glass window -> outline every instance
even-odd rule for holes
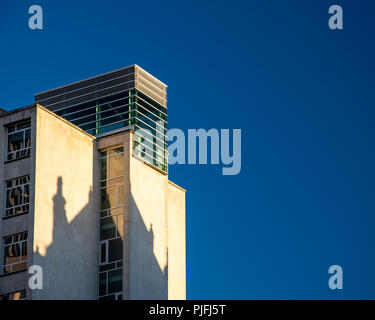
[[[101,296],[106,295],[107,291],[107,273],[105,272],[99,274],[99,295]]]
[[[123,220],[124,222],[124,218],[123,214],[119,215],[118,214],[116,224],[117,236],[122,237],[124,236],[124,225]]]
[[[100,214],[100,252],[99,275],[99,299],[122,299],[122,275],[123,271],[122,267],[123,259],[124,211],[124,152],[122,147],[101,152],[101,190],[100,205],[101,209]]]
[[[129,115],[132,109],[129,98],[133,93],[132,89],[118,94],[113,94],[105,98],[93,99],[92,101],[84,102],[78,102],[78,104],[73,106],[69,106],[59,110],[56,113],[94,135],[102,133],[129,125]],[[86,97],[83,99],[86,100],[90,98]],[[71,101],[69,102],[75,104]]]
[[[20,291],[19,291],[3,295],[0,296],[0,301],[13,300],[24,300],[26,297],[26,290],[22,290]]]
[[[101,191],[101,210],[104,210],[117,207],[117,186],[110,186],[112,187],[102,188]]]
[[[107,259],[107,243],[102,243],[101,246],[100,250],[101,252],[101,258],[100,262],[102,263],[106,263]]]
[[[122,286],[123,279],[123,268],[119,268],[113,270],[101,272],[99,274],[99,300],[122,300],[122,295],[123,285]]]
[[[117,297],[114,295],[107,295],[109,296],[100,297],[99,300],[117,300],[115,298]]]
[[[23,232],[15,235],[9,236],[4,238],[4,265],[3,272],[8,273],[17,271],[22,270],[26,270],[27,266],[27,232]]]
[[[122,290],[122,269],[117,269],[119,270],[109,271],[108,274],[108,293],[111,294],[119,292],[123,291]]]
[[[108,218],[101,219],[100,228],[100,240],[104,240],[114,238],[116,237],[116,233],[117,233],[116,229],[116,225],[113,218],[112,217],[108,217]]]
[[[112,262],[120,260],[122,260],[123,256],[123,239],[119,238],[117,239],[109,240],[108,243],[109,243],[108,248],[108,262]]]
[[[8,143],[7,156],[7,160],[13,160],[25,157],[30,155],[31,141],[31,133],[30,128],[31,124],[30,120],[25,122],[19,123],[8,127]]]
[[[119,154],[110,157],[110,177],[112,178],[122,176],[124,175],[124,158],[123,154]]]
[[[105,157],[101,159],[101,180],[107,180],[107,157],[106,159]]]
[[[27,213],[29,210],[30,186],[30,175],[6,181],[5,186],[6,184],[6,198],[5,213],[5,217],[8,217],[23,213]]]

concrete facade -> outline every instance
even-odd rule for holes
[[[130,243],[129,262],[130,282],[129,286],[130,290],[130,299],[144,299],[144,297],[149,297],[149,299],[168,299],[168,246],[167,215],[167,186],[168,180],[167,176],[157,171],[135,158],[132,158],[130,176],[131,189],[130,198]],[[148,270],[148,272],[143,272],[143,270]]]
[[[142,299],[186,299],[186,254],[185,223],[185,190],[177,186],[168,180],[168,176],[152,167],[147,163],[136,157],[132,156],[132,129],[100,138],[98,142],[99,151],[113,147],[123,146],[125,154],[124,161],[124,191],[125,195],[124,220],[124,298],[133,300]]]
[[[40,265],[43,269],[43,290],[29,290],[31,299],[96,299],[97,280],[98,234],[98,221],[96,213],[98,209],[98,154],[95,138],[70,123],[44,108],[37,107],[34,185],[34,219],[29,238],[34,243],[30,244],[33,254],[30,260],[30,265]]]
[[[0,220],[1,249],[0,254],[0,295],[26,289],[26,299],[98,299],[99,223],[100,199],[99,190],[100,176],[99,161],[99,153],[104,150],[120,146],[124,148],[123,214],[124,218],[123,231],[123,299],[186,299],[185,190],[170,182],[167,174],[150,165],[138,157],[132,155],[133,131],[130,127],[95,138],[78,127],[39,105],[36,105],[0,116],[0,194],[5,195],[4,180],[30,174],[30,208],[29,213]],[[28,267],[39,264],[43,269],[44,290],[29,290],[27,283],[28,275],[26,271],[3,274],[3,240],[5,236],[28,231]],[[29,157],[9,162],[5,159],[7,144],[7,125],[23,120],[31,118],[31,152]],[[3,218],[5,209],[4,196],[1,196],[0,210]]]
[[[186,232],[185,223],[186,219],[185,214],[185,195],[186,191],[172,182],[168,180],[167,197],[167,219],[168,241],[168,300],[186,300]]]
[[[36,109],[33,107],[27,107],[16,111],[8,113],[2,113],[0,120],[0,196],[0,210],[1,214],[0,225],[1,246],[0,255],[0,295],[8,293],[18,292],[25,289],[28,276],[25,270],[9,274],[3,274],[4,254],[3,246],[4,242],[4,237],[23,232],[28,231],[32,218],[32,214],[24,214],[5,219],[5,181],[28,174],[32,180],[31,172],[33,172],[32,153],[35,149],[35,135]],[[31,126],[35,129],[31,131],[31,155],[16,161],[7,161],[7,126],[27,119],[31,120]],[[30,193],[33,193],[32,181],[30,181]],[[34,207],[30,203],[30,213]],[[28,252],[32,251],[28,243]]]

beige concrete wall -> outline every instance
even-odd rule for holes
[[[98,220],[99,204],[99,150],[124,145],[124,191],[125,195],[124,218],[124,299],[186,299],[185,216],[185,191],[167,180],[168,176],[132,156],[132,132],[128,130],[101,138],[97,141],[92,137],[73,125],[41,107],[35,107],[0,118],[0,147],[5,150],[6,139],[3,124],[17,121],[30,117],[32,121],[32,148],[30,158],[3,165],[5,152],[0,152],[0,181],[29,173],[31,178],[30,186],[31,195],[30,214],[5,220],[0,219],[1,236],[29,230],[29,265],[36,264],[43,267],[44,275],[44,290],[27,290],[27,299],[97,299],[99,232]],[[27,274],[23,273],[0,277],[0,293],[5,293],[26,288]],[[0,195],[4,193],[4,185],[0,183]],[[5,211],[0,200],[0,212]]]
[[[31,299],[97,299],[98,257],[98,214],[99,210],[98,189],[98,157],[96,143],[92,137],[43,108],[38,107],[37,112],[36,130],[35,179],[35,212],[33,224],[33,251],[32,264],[40,265],[43,269],[43,290],[32,290]]]
[[[167,205],[168,227],[168,300],[186,300],[186,248],[185,205],[185,190],[182,189],[170,182],[169,181],[168,188]]]
[[[168,182],[167,176],[161,173],[132,156],[131,163],[130,184],[131,184],[130,207],[130,229],[129,284],[129,299],[168,299],[168,287],[167,232],[167,217],[166,212],[167,194],[166,190]]]

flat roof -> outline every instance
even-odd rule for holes
[[[51,89],[41,92],[34,94],[34,96],[42,95],[43,94],[60,89],[83,82],[94,79],[98,77],[104,76],[109,74],[128,69],[132,67],[138,68],[142,70],[142,71],[146,73],[155,80],[157,81],[166,87],[168,87],[168,86],[158,79],[148,72],[142,68],[135,64],[120,68],[119,69],[113,70],[109,72],[101,74],[91,77],[81,80],[64,85]]]
[[[34,104],[23,107],[22,107],[15,109],[14,109],[10,111],[5,111],[4,109],[5,113],[3,114],[0,113],[0,118],[11,115],[12,114],[27,110],[28,109],[35,107],[36,107],[36,103],[34,103]],[[0,108],[2,111],[3,109]]]

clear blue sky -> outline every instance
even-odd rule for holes
[[[150,72],[168,85],[169,128],[242,128],[242,170],[239,176],[221,176],[221,166],[170,166],[170,179],[187,189],[187,298],[192,299],[342,299],[375,298],[375,230],[374,75],[375,3],[371,1],[296,1],[99,1],[18,1],[0,2],[0,107],[9,110],[31,104],[35,93],[135,63]],[[344,13],[344,31],[331,31],[328,27],[328,7],[333,4],[343,5]],[[28,28],[28,7],[35,3],[44,8],[44,30],[34,32]],[[328,267],[333,264],[342,265],[344,272],[344,291],[331,291],[328,287]]]

